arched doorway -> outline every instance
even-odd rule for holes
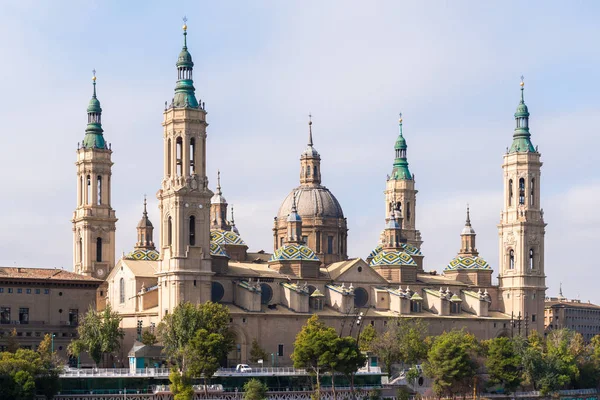
[[[231,329],[235,336],[234,341],[234,347],[232,351],[230,351],[227,357],[227,366],[234,368],[238,364],[243,363],[247,363],[248,357],[247,355],[248,351],[247,336],[244,331],[243,328],[237,325],[232,325]]]

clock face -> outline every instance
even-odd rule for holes
[[[98,268],[100,269],[97,269],[97,275],[100,277],[104,277],[105,272],[102,268]]]

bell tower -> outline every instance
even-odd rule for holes
[[[385,193],[386,209],[385,215],[388,216],[394,212],[396,220],[402,221],[402,233],[407,242],[415,247],[419,248],[423,242],[421,238],[421,233],[416,228],[416,195],[418,192],[415,188],[415,181],[414,176],[409,170],[409,165],[407,159],[407,144],[403,134],[403,123],[402,114],[400,114],[399,123],[399,134],[395,144],[395,159],[391,176],[388,176]]]
[[[74,237],[74,272],[103,280],[114,266],[115,262],[115,232],[117,219],[111,204],[111,169],[113,164],[111,160],[112,151],[104,139],[101,121],[102,110],[96,94],[96,74],[94,69],[93,82],[93,95],[87,108],[88,122],[83,142],[78,144],[76,165],[77,169],[77,205],[72,218]]]
[[[165,104],[163,124],[164,156],[164,175],[161,187],[157,194],[160,214],[160,255],[158,271],[159,301],[159,317],[161,318],[182,302],[200,303],[210,300],[211,294],[210,222],[210,200],[213,194],[208,188],[206,173],[206,112],[203,104],[197,101],[193,84],[193,60],[187,48],[187,25],[183,24],[184,44],[176,63],[178,76],[174,97],[170,105]]]
[[[542,332],[543,328],[545,290],[544,247],[545,224],[540,200],[541,168],[540,153],[533,146],[529,129],[529,112],[524,100],[524,83],[522,79],[521,84],[521,98],[515,114],[516,125],[511,146],[503,157],[504,189],[504,205],[499,226],[499,284],[502,297],[501,302],[505,313],[510,314],[516,319],[520,318],[528,328]]]

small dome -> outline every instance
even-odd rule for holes
[[[287,218],[287,222],[301,222],[302,220],[302,219],[299,214],[295,211],[291,211]]]
[[[319,261],[319,259],[313,251],[308,247],[304,245],[300,244],[285,244],[277,249],[271,257],[270,262],[284,260],[294,260],[315,261]]]
[[[411,256],[424,256],[418,248],[407,243],[400,243],[400,247],[402,251],[410,255]],[[383,250],[383,249],[382,245],[378,245],[369,255],[368,258],[371,259],[373,258]]]
[[[100,102],[95,96],[93,97],[92,97],[89,103],[87,110],[88,113],[101,113],[102,111],[100,104]]]
[[[320,156],[318,152],[312,145],[308,145],[306,149],[302,152],[301,157],[302,158],[320,158]]]
[[[344,218],[343,211],[338,201],[332,193],[327,188],[322,186],[306,187],[301,186],[291,191],[285,199],[280,207],[277,215],[277,219],[282,220],[287,220],[289,212],[292,208],[294,195],[296,195],[296,200],[297,212],[302,219],[318,217]]]
[[[225,257],[229,258],[229,256],[225,250],[218,244],[214,242],[211,241],[210,246],[210,255],[214,257]]]
[[[516,118],[523,117],[529,117],[529,115],[528,108],[524,102],[521,102],[518,106],[516,111],[514,115]]]
[[[187,47],[184,47],[181,51],[178,57],[178,59],[176,65],[178,67],[193,67],[194,64],[192,60],[192,56],[191,55],[187,49]]]
[[[466,225],[463,229],[461,233],[463,235],[474,235],[475,233],[475,232],[471,225]]]
[[[217,193],[212,196],[211,200],[211,204],[227,204],[227,200],[224,197],[220,192],[220,189]]]
[[[211,237],[210,239],[211,243],[215,243],[219,245],[237,245],[246,246],[245,242],[241,238],[239,235],[234,232],[217,229],[211,231]]]
[[[473,256],[457,256],[445,267],[444,271],[455,270],[491,270],[490,265],[483,259],[479,257]]]
[[[153,227],[153,226],[147,215],[144,215],[140,221],[137,226],[139,228],[146,228]]]
[[[395,144],[395,149],[399,150],[403,149],[407,149],[407,146],[405,138],[401,135],[399,135]]]
[[[128,260],[135,260],[140,261],[144,260],[151,261],[157,261],[159,258],[159,251],[152,249],[137,249],[125,256],[124,258]]]
[[[417,264],[410,255],[402,251],[388,250],[382,249],[371,261],[370,266],[391,265],[399,265],[416,266]]]

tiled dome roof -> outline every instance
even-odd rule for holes
[[[298,244],[285,244],[277,249],[271,257],[270,262],[274,261],[285,260],[298,260],[319,261],[319,259],[313,251],[308,247],[304,245]]]
[[[403,252],[407,253],[411,256],[415,255],[418,256],[422,256],[420,249],[407,243],[401,243],[400,246]],[[382,245],[378,245],[369,255],[368,258],[373,258],[383,250],[383,249]]]
[[[124,258],[130,260],[142,260],[157,261],[159,258],[159,253],[157,250],[141,249],[136,249],[130,253],[125,256]]]
[[[386,250],[382,249],[371,261],[370,266],[389,265],[417,265],[411,256],[405,252],[401,251],[391,250]]]
[[[210,254],[211,256],[220,257],[225,257],[229,258],[229,256],[225,250],[218,244],[214,242],[211,241],[210,246]]]
[[[457,256],[445,267],[444,271],[455,270],[491,270],[490,265],[483,259],[479,257],[473,256]]]
[[[211,237],[210,241],[215,243],[219,245],[237,245],[246,246],[245,242],[242,239],[238,234],[232,231],[230,231],[215,229],[217,230],[211,230]]]

